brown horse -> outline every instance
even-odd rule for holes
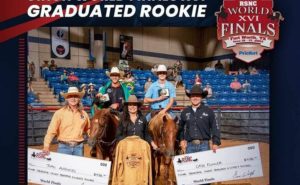
[[[153,167],[155,164],[155,159],[157,160],[158,168],[156,176],[160,176],[160,166],[161,160],[162,158],[165,166],[164,171],[164,179],[167,180],[169,179],[169,173],[172,156],[176,155],[175,154],[175,145],[177,130],[176,124],[169,114],[157,114],[150,120],[149,125],[149,131],[153,139],[153,140],[158,147],[158,151],[157,149],[154,154]],[[155,169],[154,166],[153,169]]]
[[[118,120],[115,114],[110,110],[112,109],[104,109],[100,110],[97,110],[91,122],[91,129],[90,136],[88,140],[88,144],[93,147],[95,147],[96,147],[96,153],[99,159],[104,159],[104,160],[108,158],[111,161],[113,161],[113,156],[116,145],[116,139],[115,137],[118,126]],[[93,152],[94,152],[93,148],[92,148],[91,153],[92,156],[94,156]]]

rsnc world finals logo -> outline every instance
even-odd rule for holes
[[[216,12],[217,20],[217,30],[218,40],[222,40],[223,48],[226,49],[232,49],[238,59],[249,63],[261,57],[261,53],[266,49],[273,49],[275,40],[279,40],[279,23],[283,18],[280,12],[273,11],[273,0],[251,0],[247,1],[241,0],[224,0],[223,4],[220,9],[220,12]]]

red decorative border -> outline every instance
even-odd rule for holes
[[[3,42],[21,34],[25,33],[33,29],[41,27],[44,25],[51,23],[61,18],[62,17],[56,16],[54,17],[44,17],[36,18],[30,21],[25,22],[21,24],[15,25],[12,26],[3,30],[0,30],[0,36],[1,34],[0,41],[1,42]],[[90,0],[88,1],[80,4],[85,8],[88,5],[94,5],[102,1],[100,0]],[[13,15],[8,14],[3,18],[4,20],[8,18],[13,17]],[[24,13],[24,10],[19,10],[19,11],[15,13]],[[43,0],[42,4],[46,4]],[[22,7],[19,5],[18,5],[18,6]]]
[[[18,183],[21,184],[25,184],[27,183],[26,172],[26,165],[27,161],[26,156],[27,151],[26,148],[26,98],[25,100],[26,94],[26,84],[27,86],[26,79],[26,39],[22,38],[20,38],[18,42],[19,47],[18,50],[18,58],[19,62],[18,69],[18,109],[18,162]]]

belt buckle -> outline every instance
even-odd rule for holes
[[[72,147],[74,147],[79,145],[84,141],[79,142],[75,141],[71,141],[70,143],[69,141],[69,145]]]
[[[201,144],[201,140],[192,140],[193,145],[194,144],[198,144],[197,145]]]
[[[70,147],[74,147],[78,145],[78,142],[68,142],[68,143]]]
[[[77,143],[79,142],[70,141],[58,141],[61,143],[69,146],[70,147],[74,147],[79,144]]]

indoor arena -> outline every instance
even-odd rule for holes
[[[152,185],[177,184],[173,161],[169,167],[152,160],[165,148],[169,148],[163,139],[172,131],[164,130],[167,126],[165,119],[170,119],[175,126],[176,131],[172,141],[174,144],[171,152],[167,149],[162,158],[166,159],[165,153],[172,159],[177,155],[181,155],[186,152],[183,148],[182,140],[187,140],[187,152],[190,143],[201,143],[207,141],[210,149],[216,149],[216,153],[223,148],[248,144],[258,143],[262,169],[262,176],[210,183],[216,185],[269,185],[269,88],[270,52],[263,53],[261,58],[256,61],[248,63],[236,59],[233,51],[223,49],[221,42],[217,40],[216,27],[195,28],[187,27],[42,27],[28,32],[27,42],[28,46],[28,79],[27,102],[28,106],[27,119],[27,138],[28,148],[44,150],[48,148],[50,152],[58,152],[60,143],[68,144],[70,140],[63,139],[70,137],[73,128],[62,127],[64,121],[73,123],[75,117],[67,118],[56,112],[69,105],[71,97],[80,98],[79,103],[87,114],[83,114],[77,119],[85,119],[86,123],[76,140],[77,144],[83,146],[83,157],[103,160],[104,153],[108,153],[105,160],[112,160],[112,166],[108,184],[123,184],[113,182],[115,161],[120,144],[128,137],[126,127],[126,134],[116,138],[118,130],[107,132],[109,136],[113,137],[109,151],[102,151],[96,147],[99,138],[92,140],[94,125],[112,113],[117,125],[123,124],[121,120],[128,115],[122,111],[128,111],[131,117],[131,107],[138,107],[138,120],[133,124],[140,124],[139,119],[145,126],[143,142],[147,140],[146,145],[151,151]],[[191,121],[185,115],[193,116],[193,112],[184,114],[193,103],[193,98],[201,96],[200,106],[205,106],[205,111],[211,112],[206,120],[204,111],[201,117],[195,117],[195,121]],[[192,131],[186,132],[190,127],[183,125],[189,123],[198,123],[197,118],[209,122],[208,134],[200,132],[201,137],[190,139]],[[167,113],[167,118],[163,115],[163,125],[159,125],[159,133],[163,135],[155,139],[155,133],[148,133],[155,124],[152,118]],[[123,88],[123,99],[118,98],[120,91],[114,89],[114,78],[118,78],[119,90]],[[129,135],[138,135],[136,130],[128,130]],[[168,85],[158,85],[163,77]],[[166,101],[168,102],[153,108],[153,104]],[[109,109],[107,113],[103,114],[98,113],[105,109]],[[171,88],[162,95],[162,90],[168,89],[167,86]],[[158,167],[161,167],[161,174],[157,175]],[[157,92],[156,87],[161,87],[161,91]],[[189,109],[195,113],[199,110]],[[106,105],[111,101],[118,102]],[[108,121],[111,126],[113,121]],[[140,129],[137,125],[134,129]]]

